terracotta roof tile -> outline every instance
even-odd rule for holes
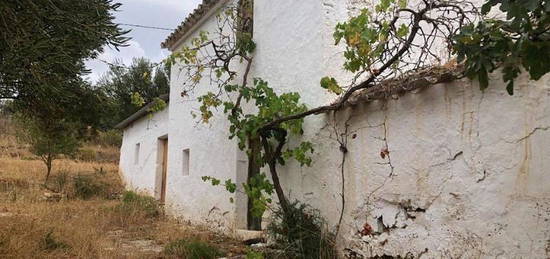
[[[190,31],[191,31],[193,27],[199,23],[201,19],[205,17],[209,12],[213,8],[219,3],[220,3],[226,0],[203,0],[201,4],[192,12],[188,15],[186,19],[178,26],[174,32],[169,35],[165,41],[161,43],[161,47],[170,49],[173,48],[180,38]]]
[[[344,105],[345,106],[353,106],[362,103],[373,101],[373,100],[386,99],[392,96],[401,95],[419,89],[442,83],[449,83],[463,77],[463,73],[464,69],[462,65],[455,65],[451,66],[434,66],[410,72],[396,78],[387,79],[369,88],[363,89],[353,93]],[[338,102],[339,98],[335,101]]]

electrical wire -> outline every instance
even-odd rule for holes
[[[175,29],[166,28],[160,27],[150,26],[134,24],[124,23],[117,23],[120,25],[134,27],[140,28],[153,29],[160,30],[171,31],[175,31]]]

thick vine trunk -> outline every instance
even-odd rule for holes
[[[277,162],[280,157],[282,153],[282,148],[286,142],[286,131],[283,131],[283,135],[282,139],[280,139],[278,144],[275,150],[273,150],[271,145],[266,137],[262,137],[262,143],[265,153],[271,176],[272,176],[273,185],[279,201],[280,206],[285,214],[288,214],[289,210],[289,204],[288,200],[285,195],[278,175],[276,165],[277,167]]]
[[[249,183],[250,179],[261,173],[260,172],[261,166],[260,162],[261,160],[260,154],[261,156],[261,143],[259,137],[249,137],[249,149],[250,151],[248,155],[248,169],[247,182]],[[249,230],[261,230],[261,224],[262,220],[261,216],[257,217],[253,215],[252,210],[253,204],[251,199],[248,200],[247,217],[247,226]]]
[[[276,159],[275,161],[271,161],[268,163],[273,182],[276,193],[280,203],[281,207],[285,213],[286,214],[288,214],[289,203],[285,195],[279,180],[278,174],[276,170]]]

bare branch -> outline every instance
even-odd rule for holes
[[[425,67],[430,56],[439,62],[440,56],[432,51],[437,39],[444,39],[448,40],[453,35],[461,28],[465,20],[469,20],[471,16],[475,16],[477,9],[470,3],[463,3],[456,1],[448,1],[438,0],[428,1],[424,1],[425,6],[418,11],[406,8],[398,9],[391,20],[390,25],[393,28],[392,35],[395,36],[395,25],[401,18],[400,13],[407,13],[411,15],[410,30],[408,37],[404,40],[390,41],[392,45],[386,44],[385,50],[379,60],[384,62],[376,69],[369,71],[370,75],[366,80],[356,85],[352,84],[336,102],[328,105],[316,107],[301,113],[275,119],[262,127],[261,130],[268,130],[273,128],[286,121],[300,119],[308,116],[341,109],[345,106],[351,96],[356,92],[363,89],[371,88],[382,80],[392,75],[396,77],[395,71],[412,71]],[[411,47],[420,55],[412,62],[407,60],[406,56],[410,56],[411,52]],[[398,63],[405,63],[401,67],[397,67],[393,72],[387,72],[388,69]],[[426,33],[422,23],[426,23],[432,25],[430,32]],[[422,44],[416,44],[415,41],[418,36],[422,37]],[[434,18],[429,15],[434,13],[439,14]],[[454,12],[454,16],[448,14]],[[397,39],[400,37],[391,37]]]

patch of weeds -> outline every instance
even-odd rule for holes
[[[14,191],[18,189],[27,189],[31,186],[30,185],[28,181],[23,179],[0,179],[0,192],[9,192]]]
[[[0,234],[0,252],[2,252],[4,248],[7,244],[8,242],[8,238],[5,236]]]
[[[78,160],[90,162],[95,161],[97,160],[97,156],[96,151],[87,148],[83,148],[79,150],[78,151],[76,154],[76,159]]]
[[[97,143],[103,146],[112,146],[119,147],[122,143],[122,133],[118,130],[110,130],[103,132],[99,132],[99,134],[96,139]]]
[[[103,176],[107,174],[107,171],[105,170],[104,169],[101,165],[99,168],[94,167],[94,171],[95,173],[100,175]]]
[[[258,251],[256,251],[249,249],[248,251],[247,249],[246,257],[244,258],[249,259],[263,259],[265,258],[263,253]]]
[[[329,231],[326,222],[320,215],[319,211],[312,208],[308,205],[295,200],[289,206],[289,212],[285,214],[281,208],[274,210],[272,223],[268,227],[268,232],[274,239],[277,247],[283,251],[285,256],[289,258],[312,259],[331,259],[337,256],[335,245],[335,239],[334,234]]]
[[[57,174],[53,177],[53,181],[55,188],[57,192],[62,192],[64,191],[66,186],[70,179],[69,178],[69,173],[66,171],[62,171],[58,174]]]
[[[70,246],[63,242],[58,240],[56,240],[55,236],[54,238],[53,231],[51,230],[45,234],[40,241],[40,248],[43,250],[51,251],[59,249],[65,250],[70,248]]]
[[[203,241],[197,240],[188,240],[180,239],[167,244],[164,250],[164,253],[170,256],[176,256],[181,258],[194,259],[212,259],[220,257],[225,255],[220,250],[213,246]]]
[[[86,200],[91,198],[95,196],[106,196],[106,191],[107,187],[102,183],[98,181],[91,176],[78,175],[74,179],[74,196],[78,198]]]
[[[159,216],[161,211],[160,206],[156,200],[152,197],[138,194],[132,191],[127,191],[123,193],[122,203],[117,206],[118,210],[124,213],[129,214],[143,213],[147,217],[155,217]]]
[[[16,202],[17,200],[17,192],[18,191],[14,190],[13,191],[9,193],[8,198],[11,202]]]

